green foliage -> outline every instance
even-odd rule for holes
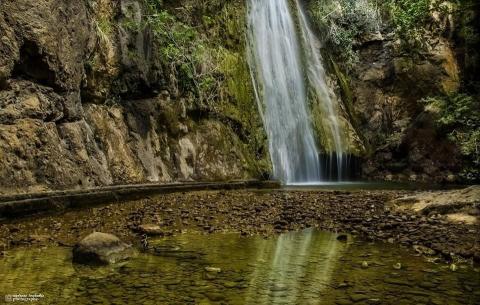
[[[182,14],[174,15],[167,11],[160,0],[145,0],[148,13],[145,26],[149,26],[153,31],[160,47],[161,58],[166,70],[170,72],[172,86],[177,87],[180,93],[191,96],[201,108],[213,109],[221,98],[222,88],[226,86],[224,79],[226,71],[222,71],[222,63],[229,52],[223,45],[226,42],[221,39],[219,29],[223,26],[230,29],[232,21],[226,21],[235,17],[227,14],[224,10],[216,16],[200,15],[200,24],[190,25],[196,14],[190,12],[180,21]],[[185,5],[197,13],[191,5]],[[202,7],[202,11],[207,10],[202,5],[197,4]]]
[[[108,36],[112,34],[113,30],[113,26],[110,20],[106,19],[102,19],[98,21],[96,25],[97,25],[97,30],[103,34],[103,35]]]
[[[196,82],[197,74],[196,68],[199,63],[198,61],[199,57],[197,51],[203,47],[203,42],[193,27],[179,21],[173,16],[163,9],[160,1],[152,0],[146,0],[146,6],[148,9],[148,15],[146,19],[146,26],[150,27],[154,33],[159,43],[162,62],[163,62],[174,77],[176,83],[179,87],[178,89],[183,92],[190,92],[195,95],[201,94],[199,86]]]
[[[322,40],[333,54],[335,54],[339,62],[343,62],[347,69],[356,64],[358,57],[354,49],[354,46],[359,36],[368,32],[375,32],[379,30],[380,24],[380,13],[378,9],[377,1],[371,0],[312,0],[309,5],[309,12],[314,25],[319,29],[319,33],[323,34]]]
[[[392,15],[392,19],[394,24],[397,28],[400,35],[408,35],[417,30],[420,26],[424,25],[429,16],[431,0],[391,0],[387,1]]]
[[[438,111],[437,123],[440,129],[446,133],[451,141],[456,144],[467,161],[467,166],[462,174],[465,179],[470,180],[480,180],[480,102],[478,98],[463,94],[449,95],[451,96],[430,98],[424,99],[423,102],[427,105]]]
[[[417,53],[425,48],[425,39],[423,39],[427,25],[432,22],[431,15],[432,11],[447,13],[450,7],[434,0],[387,0],[383,1],[377,0],[311,0],[307,6],[312,20],[321,35],[326,46],[335,56],[338,62],[342,62],[346,70],[355,65],[358,59],[355,49],[356,44],[360,42],[363,35],[380,31],[382,26],[392,26],[402,43],[403,51],[410,53]]]
[[[213,0],[185,0],[180,4],[170,3],[166,5],[160,0],[144,0],[147,11],[144,24],[140,25],[140,29],[149,28],[154,33],[164,70],[164,73],[169,81],[168,88],[186,98],[189,110],[210,117],[214,117],[230,125],[244,142],[245,151],[249,152],[246,162],[249,171],[261,173],[268,172],[269,164],[263,164],[268,157],[265,147],[266,141],[261,119],[258,115],[248,68],[245,57],[244,25],[245,19],[244,2]],[[173,116],[166,114],[165,121],[170,122]],[[137,25],[131,24],[130,28],[135,30]],[[169,125],[175,127],[175,121]]]
[[[430,19],[430,13],[431,15],[433,0],[388,0],[384,3],[391,18],[391,21],[396,30],[397,35],[401,38],[403,50],[408,53],[414,53],[424,49],[425,47],[424,30],[427,23]]]
[[[462,49],[464,56],[459,58],[459,62],[463,66],[464,82],[465,90],[479,94],[480,92],[480,77],[478,72],[480,69],[480,25],[478,21],[480,17],[480,2],[477,0],[462,0],[457,11],[455,13],[455,18],[457,21],[455,35],[456,44]]]

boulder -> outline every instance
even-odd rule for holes
[[[151,236],[159,236],[164,235],[164,231],[160,228],[160,226],[153,224],[143,224],[138,226],[138,231],[141,233]]]
[[[94,232],[83,239],[74,246],[73,251],[73,262],[76,263],[92,265],[106,265],[111,264],[130,258],[134,252],[131,245],[125,243],[115,236],[115,235],[97,232]]]

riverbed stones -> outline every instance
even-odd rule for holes
[[[270,192],[236,191],[214,191],[165,194],[146,199],[118,204],[110,204],[94,212],[85,210],[72,212],[74,216],[68,219],[58,216],[38,218],[28,222],[5,224],[0,228],[0,240],[6,244],[15,245],[31,244],[28,237],[33,232],[48,232],[52,237],[51,242],[72,245],[76,242],[75,236],[86,236],[94,230],[114,232],[125,241],[134,244],[139,244],[139,232],[135,229],[142,224],[155,224],[160,226],[166,235],[179,233],[185,230],[208,232],[212,226],[216,231],[229,232],[242,232],[246,235],[258,234],[267,237],[277,232],[275,225],[280,220],[285,227],[281,232],[309,227],[347,234],[359,239],[364,238],[395,244],[400,241],[409,245],[414,252],[413,245],[423,245],[437,252],[442,260],[451,260],[450,252],[468,259],[473,257],[480,261],[480,249],[478,245],[478,231],[476,227],[460,223],[438,222],[438,218],[432,219],[428,216],[415,216],[406,211],[407,220],[402,219],[403,213],[385,210],[385,203],[392,199],[415,193],[408,191],[362,191],[350,193],[322,191],[300,192],[271,191]],[[177,218],[179,214],[188,216],[189,224],[184,226]],[[63,225],[56,230],[58,221]],[[427,221],[432,220],[433,224]]]
[[[129,258],[134,254],[131,245],[125,243],[114,235],[100,232],[94,232],[87,236],[75,245],[73,249],[73,262],[81,264],[96,265],[105,265],[112,264]]]
[[[360,293],[354,293],[350,295],[350,299],[356,303],[362,301],[364,301],[368,299],[368,296],[364,294]]]
[[[473,255],[473,259],[474,263],[479,264],[480,264],[480,251],[476,252]]]

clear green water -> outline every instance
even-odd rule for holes
[[[34,304],[363,304],[480,304],[480,272],[470,266],[460,264],[456,272],[451,271],[447,265],[428,262],[423,258],[413,256],[409,251],[390,244],[373,244],[356,241],[338,242],[335,235],[311,230],[289,233],[267,239],[259,237],[241,237],[237,234],[224,234],[204,235],[191,233],[155,241],[155,245],[165,250],[161,255],[142,253],[129,261],[114,266],[95,268],[71,264],[71,249],[62,247],[19,249],[9,252],[7,257],[0,259],[0,297],[6,294],[42,293],[45,297]],[[221,273],[205,271],[206,267],[221,268]],[[403,266],[399,271],[393,267],[398,262]],[[364,261],[368,263],[368,268],[361,267]]]

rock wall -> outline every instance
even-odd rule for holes
[[[365,38],[358,48],[360,59],[352,74],[351,86],[355,116],[367,147],[367,161],[364,165],[364,175],[374,179],[426,181],[440,182],[455,179],[454,174],[460,169],[460,157],[454,144],[441,137],[435,128],[435,112],[431,109],[425,109],[420,100],[429,96],[454,93],[460,88],[460,73],[452,44],[444,37],[427,38],[430,49],[419,57],[399,52],[400,42],[390,33],[378,33]]]
[[[217,59],[223,63],[227,54],[234,67],[217,73],[216,103],[202,104],[199,97],[182,88],[181,80],[169,70],[169,63],[161,54],[165,47],[145,18],[149,13],[146,3],[154,3],[137,0],[101,0],[75,1],[53,0],[40,1],[26,0],[4,0],[0,4],[0,193],[51,189],[76,188],[102,185],[156,181],[233,179],[259,177],[268,172],[270,168],[261,121],[255,111],[255,104],[249,82],[245,82],[246,63],[243,57],[244,37],[234,30],[219,34],[217,40],[225,42],[214,46],[219,50],[228,49]],[[212,1],[211,5],[192,4],[203,19],[180,21],[199,29],[197,35],[211,35],[216,27],[231,26],[217,16],[218,12],[229,13],[228,19],[241,25],[244,19],[243,1],[228,1],[224,3]],[[154,7],[161,12],[174,12],[179,7],[189,7],[187,1],[168,2],[162,7]],[[228,72],[232,74],[229,84],[226,80]],[[209,23],[203,22],[207,17],[214,21]],[[238,43],[226,45],[233,40]]]
[[[388,18],[384,16],[375,30],[364,31],[354,38],[353,51],[359,58],[350,69],[346,68],[338,61],[335,53],[329,52],[333,62],[329,72],[336,77],[339,87],[339,92],[348,111],[349,117],[364,145],[362,177],[370,179],[381,180],[418,181],[444,183],[458,182],[463,163],[462,156],[458,144],[451,141],[437,127],[438,108],[428,107],[421,100],[428,97],[446,96],[460,92],[465,89],[468,78],[472,78],[465,67],[465,44],[459,43],[457,33],[462,31],[460,21],[456,20],[451,14],[434,12],[428,22],[428,27],[422,29],[421,48],[404,49],[406,44]],[[470,68],[476,65],[475,52],[468,51]]]

